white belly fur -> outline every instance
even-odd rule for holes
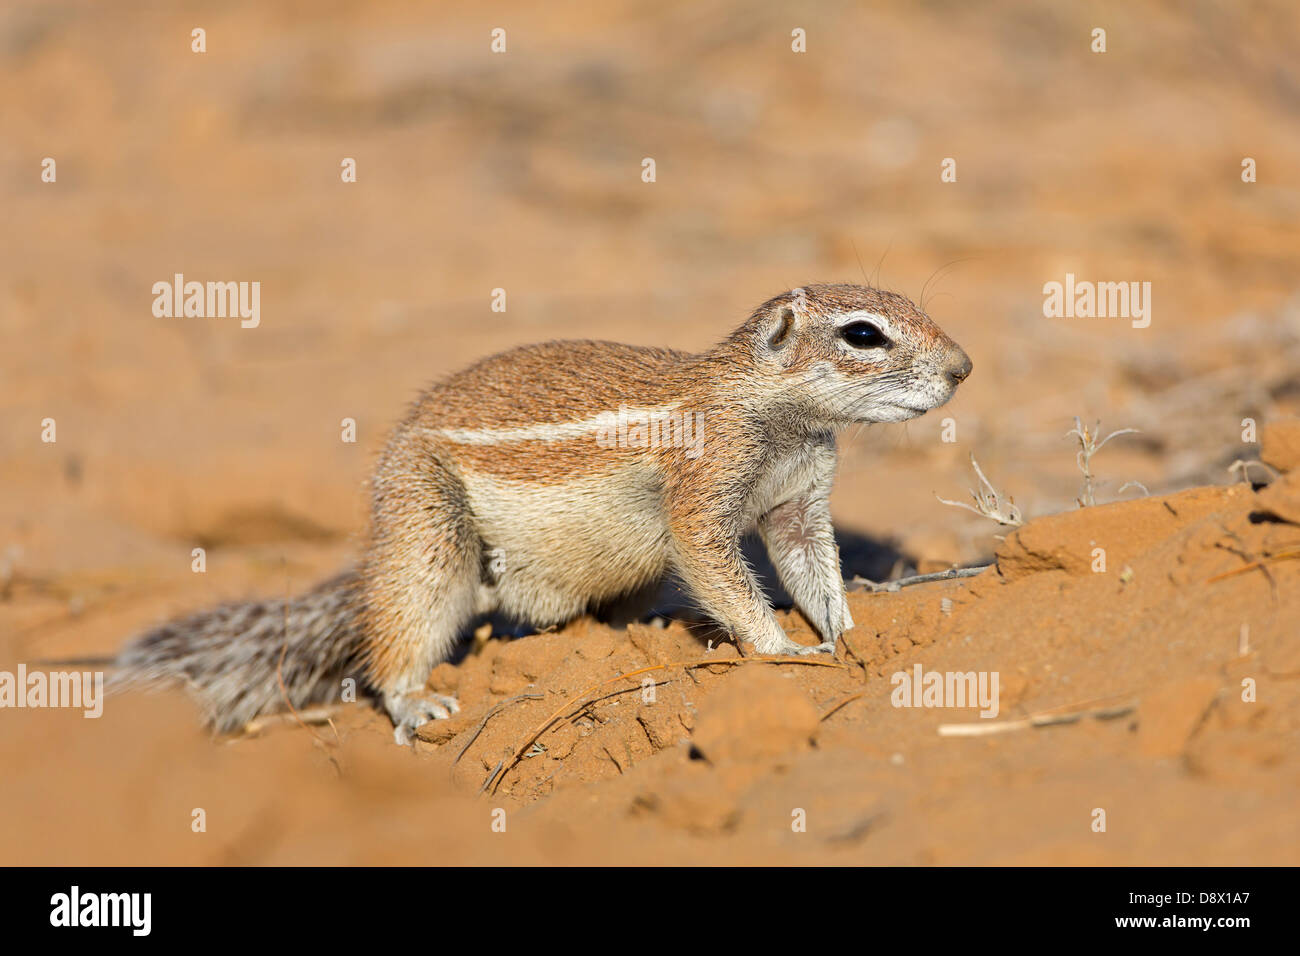
[[[815,485],[818,459],[832,453],[826,445],[795,445],[774,458],[770,463],[747,500],[744,512],[744,522],[747,528],[752,528],[759,518],[778,505],[804,494]]]
[[[470,475],[462,476],[495,584],[485,589],[484,604],[537,627],[565,621],[606,600],[618,597],[662,577],[671,553],[671,538],[658,473],[647,465],[630,465],[611,474],[546,485]],[[817,456],[827,454],[826,447],[796,446],[774,458],[748,498],[743,518],[745,527],[751,529],[760,515],[812,487]]]
[[[495,598],[499,611],[538,626],[565,621],[606,599],[617,597],[658,578],[664,572],[670,535],[656,472],[644,466],[631,466],[609,475],[546,485],[467,475],[463,480],[496,583]]]

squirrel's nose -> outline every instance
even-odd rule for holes
[[[971,373],[973,364],[968,355],[958,347],[954,346],[952,351],[949,355],[945,372],[954,386],[964,381]]]

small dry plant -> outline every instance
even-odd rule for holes
[[[1099,420],[1090,428],[1082,424],[1080,418],[1075,416],[1075,428],[1066,433],[1067,437],[1071,435],[1075,436],[1080,447],[1076,453],[1076,460],[1083,477],[1082,495],[1075,501],[1080,507],[1095,506],[1095,478],[1091,469],[1091,458],[1110,440],[1121,435],[1138,433],[1138,429],[1126,428],[1115,431],[1101,439],[1101,428]],[[1118,490],[1122,493],[1128,487],[1139,487],[1146,493],[1146,488],[1137,482],[1127,482]]]
[[[1279,476],[1279,472],[1271,466],[1260,460],[1236,459],[1226,470],[1231,474],[1238,475],[1238,480],[1256,484],[1250,476],[1250,468],[1262,469],[1265,475],[1265,479],[1261,484],[1268,484],[1276,480]]]
[[[1025,522],[1012,497],[999,493],[985,475],[972,454],[970,460],[978,481],[978,487],[970,492],[974,504],[949,500],[936,495],[937,500],[946,505],[962,508],[991,519],[1004,526],[1019,527]],[[1092,457],[1112,439],[1122,435],[1139,433],[1137,428],[1123,428],[1102,437],[1100,421],[1088,428],[1076,415],[1075,427],[1065,434],[1075,437],[1078,443],[1076,461],[1083,478],[1082,494],[1075,501],[1081,507],[1096,506],[1095,493],[1098,482],[1092,470]],[[1119,493],[1134,487],[1149,495],[1147,488],[1139,482],[1131,481],[1119,487]]]
[[[991,519],[1002,525],[1010,527],[1020,527],[1024,522],[1020,511],[1010,496],[1005,496],[998,492],[984,474],[972,453],[970,457],[972,466],[978,479],[978,487],[969,491],[975,504],[948,500],[936,495],[937,500],[946,505],[962,508]]]

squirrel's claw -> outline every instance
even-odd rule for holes
[[[394,740],[399,745],[413,745],[416,729],[431,720],[449,718],[460,709],[457,700],[452,696],[430,693],[415,695],[391,695],[384,699],[385,707],[394,724]]]

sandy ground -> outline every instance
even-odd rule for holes
[[[485,637],[431,679],[465,708],[411,751],[393,747],[387,721],[360,705],[308,729],[289,721],[236,740],[210,740],[180,692],[113,697],[98,721],[57,710],[0,710],[0,863],[733,863],[1297,863],[1300,475],[1293,419],[1300,411],[1300,189],[1300,12],[1286,2],[1216,8],[1108,2],[1061,10],[1031,3],[782,6],[729,3],[500,6],[385,3],[8,4],[0,15],[0,328],[0,671],[53,655],[108,653],[151,623],[222,600],[302,588],[349,562],[364,521],[365,479],[388,427],[420,385],[487,353],[528,341],[576,336],[702,349],[777,290],[865,275],[916,298],[974,358],[975,374],[939,414],[846,436],[833,504],[848,576],[882,578],[996,560],[980,577],[850,596],[857,625],[831,665],[756,663],[688,614],[616,629],[586,618],[550,635]],[[261,281],[262,321],[155,318],[151,285],[180,272],[196,279]],[[1043,286],[1065,277],[1152,283],[1152,320],[1043,317]],[[891,678],[915,668],[1000,674],[1000,713],[893,706]],[[1030,521],[1017,532],[935,500],[967,498],[971,455]],[[1078,508],[1081,480],[1068,430],[1076,417],[1141,432],[1116,438],[1094,458],[1097,507]],[[1247,421],[1275,424],[1263,454],[1283,477],[1257,490],[1227,468],[1261,453]],[[1072,722],[986,729],[1046,713]],[[489,53],[489,32],[507,28],[508,53]],[[1093,27],[1107,28],[1108,52],[1089,52]],[[941,735],[946,724],[977,724],[980,736]],[[357,183],[339,181],[342,158],[357,159]],[[190,52],[192,28],[207,29],[207,53]],[[790,52],[793,28],[807,30],[808,53]],[[939,181],[943,158],[957,159],[957,182]],[[191,573],[192,548],[207,549],[206,573]],[[42,158],[57,160],[57,182],[40,181]],[[1255,159],[1259,181],[1242,183],[1242,158]],[[642,158],[656,159],[657,182],[641,182]],[[811,642],[805,622],[785,614],[792,635]],[[342,419],[357,421],[357,442],[340,441]],[[507,312],[490,311],[495,288],[508,290]]]

